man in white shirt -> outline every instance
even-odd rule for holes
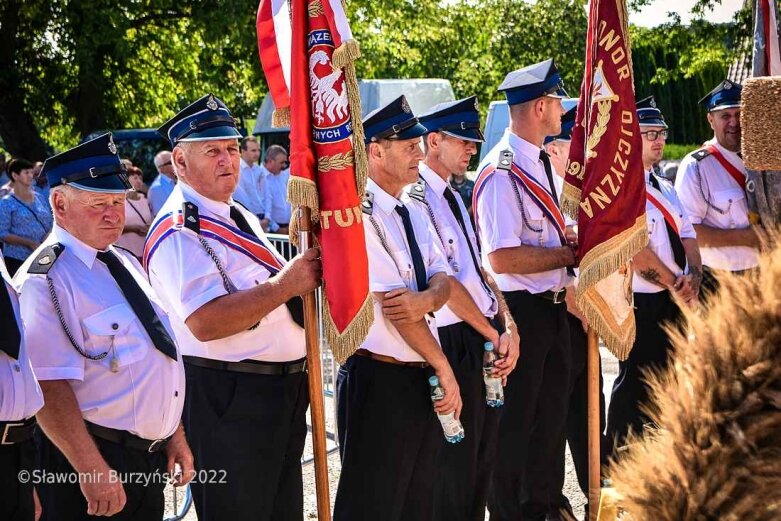
[[[465,174],[471,157],[477,152],[476,143],[484,140],[479,126],[477,97],[438,104],[419,118],[429,132],[423,136],[425,159],[420,165],[420,180],[407,188],[409,196],[429,218],[434,236],[451,269],[451,299],[437,314],[438,333],[442,347],[456,376],[464,405],[460,419],[468,434],[463,441],[453,445],[442,439],[436,466],[441,476],[436,482],[434,520],[471,519],[484,519],[487,493],[496,453],[496,438],[502,408],[488,405],[483,373],[483,360],[486,342],[491,342],[500,359],[496,361],[493,371],[495,376],[504,380],[514,368],[518,358],[518,337],[515,324],[493,279],[483,271],[479,250],[470,217],[459,193],[450,188],[448,179],[451,174]]]
[[[542,148],[546,136],[559,134],[564,110],[560,99],[565,96],[560,77],[552,59],[509,73],[499,88],[507,97],[510,113],[510,127],[478,168],[479,175],[475,185],[473,208],[484,264],[504,294],[522,340],[521,361],[508,378],[505,405],[499,431],[496,462],[488,501],[492,521],[543,520],[557,498],[555,470],[559,454],[559,441],[564,434],[569,391],[571,356],[569,325],[565,301],[566,288],[572,281],[571,268],[575,262],[574,250],[565,237],[565,223],[558,205],[558,194],[549,158]]]
[[[284,148],[279,145],[272,145],[267,148],[263,165],[265,173],[261,196],[263,206],[265,214],[264,224],[271,233],[288,234],[291,214],[291,207],[287,200],[287,185],[290,177],[288,155]]]
[[[240,149],[241,153],[240,166],[241,171],[237,188],[233,195],[233,199],[241,204],[260,219],[262,220],[265,213],[262,202],[262,185],[265,175],[265,171],[258,163],[260,152],[258,141],[254,136],[249,136],[241,139]]]
[[[459,415],[462,404],[458,385],[450,365],[439,344],[434,313],[448,301],[450,285],[445,261],[429,230],[428,217],[410,202],[402,188],[418,179],[418,162],[423,158],[419,138],[426,130],[412,113],[405,97],[401,97],[367,115],[364,122],[369,171],[366,197],[362,205],[369,266],[369,284],[374,300],[374,322],[361,346],[340,369],[338,380],[338,427],[342,464],[334,511],[334,521],[370,520],[377,521],[394,520],[429,521],[433,513],[434,486],[438,473],[435,460],[443,433],[434,412]],[[433,372],[444,390],[444,398],[432,406],[428,381]]]
[[[642,410],[648,400],[648,389],[644,381],[645,371],[662,370],[668,366],[672,343],[664,327],[678,326],[681,319],[680,304],[693,305],[697,303],[701,273],[701,260],[695,232],[672,186],[654,174],[654,166],[662,158],[668,127],[653,98],[649,97],[637,103],[637,114],[643,146],[642,156],[647,186],[646,216],[649,238],[648,245],[633,258],[633,288],[637,332],[635,342],[627,360],[619,362],[619,374],[614,384],[607,416],[607,438],[613,449],[612,457],[617,457],[629,431],[639,434],[649,419]]]
[[[740,117],[740,105],[741,85],[725,80],[699,102],[708,110],[707,117],[715,136],[698,150],[691,153],[684,158],[679,167],[675,184],[676,191],[684,208],[694,227],[701,249],[703,268],[703,290],[705,296],[716,288],[716,282],[712,272],[720,270],[738,272],[754,269],[758,265],[759,239],[749,220],[746,193],[746,172],[740,153],[741,134]]]
[[[148,197],[153,216],[156,216],[170,195],[177,181],[172,162],[172,155],[170,151],[163,150],[159,152],[154,159],[154,164],[158,172],[158,176],[154,179],[149,188],[148,193]]]
[[[18,296],[14,289],[0,253],[0,328],[4,332],[0,336],[0,488],[3,498],[0,502],[0,519],[12,521],[33,521],[36,511],[40,512],[40,506],[31,480],[20,480],[20,472],[31,473],[35,467],[35,447],[32,435],[36,424],[35,415],[43,405],[43,394],[33,372],[29,357],[29,347],[26,342],[24,327],[20,314]]]
[[[29,354],[44,393],[45,405],[36,415],[43,432],[39,443],[41,471],[69,475],[67,483],[43,481],[38,487],[45,520],[84,519],[99,516],[138,520],[159,519],[164,512],[165,473],[173,477],[175,463],[181,464],[183,475],[177,483],[184,484],[192,477],[193,459],[180,422],[184,403],[184,370],[167,315],[133,254],[111,245],[120,237],[124,223],[125,193],[130,187],[110,134],[106,134],[46,160],[42,172],[48,179],[55,225],[51,234],[21,267],[15,281],[20,289],[21,312],[30,349]],[[131,471],[149,476],[149,484],[125,478]],[[75,471],[80,474],[78,481],[72,481]]]
[[[187,106],[158,130],[172,145],[175,168],[180,181],[148,233],[144,261],[151,282],[168,308],[182,349],[188,382],[184,423],[198,469],[208,475],[217,474],[221,479],[194,483],[192,488],[198,520],[249,519],[262,521],[303,520],[301,457],[305,443],[308,394],[301,295],[311,292],[320,284],[321,272],[318,249],[310,249],[286,263],[264,235],[257,217],[231,199],[239,178],[239,134],[231,114],[223,102],[210,94]]]

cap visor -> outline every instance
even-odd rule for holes
[[[420,137],[429,132],[422,124],[418,123],[413,126],[401,132],[390,137],[389,139],[401,140],[405,140]]]
[[[740,108],[741,106],[740,100],[736,102],[727,103],[719,105],[718,105],[710,109],[709,108],[709,112],[713,112],[726,109],[733,108]]]
[[[649,119],[641,121],[639,124],[640,127],[662,127],[666,129],[669,127],[663,120],[655,119]]]
[[[124,175],[111,174],[95,178],[87,178],[74,182],[67,183],[67,185],[85,191],[105,193],[123,193],[132,188],[130,184],[127,180]]]
[[[177,140],[177,142],[187,142],[204,141],[226,139],[240,139],[243,137],[236,128],[231,126],[219,126],[215,127],[209,128],[197,132],[194,132],[182,139]]]
[[[449,135],[456,138],[474,142],[485,142],[484,136],[480,130],[481,129],[464,129],[462,130],[454,130],[442,131],[442,133]]]

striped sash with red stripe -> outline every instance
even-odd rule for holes
[[[703,148],[708,151],[722,166],[733,179],[734,179],[741,189],[745,191],[746,185],[746,175],[726,158],[716,146],[712,145],[708,145]]]

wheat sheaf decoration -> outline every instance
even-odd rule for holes
[[[607,470],[620,499],[620,505],[631,521],[768,521],[781,519],[781,249],[777,246],[762,256],[759,269],[746,276],[720,276],[721,290],[711,300],[708,308],[699,313],[687,311],[688,333],[674,333],[675,359],[668,372],[649,377],[655,404],[649,410],[660,429],[632,442],[626,453]]]

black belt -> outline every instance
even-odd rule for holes
[[[527,293],[553,303],[554,304],[559,304],[565,302],[566,292],[566,288],[563,288],[557,291],[550,291],[550,290],[539,293],[532,293],[526,290],[521,290],[522,293]]]
[[[24,420],[14,422],[10,421],[0,421],[0,431],[1,435],[0,440],[0,445],[10,445],[23,442],[32,438],[36,423],[35,416]]]
[[[264,362],[252,360],[246,360],[238,362],[232,362],[216,360],[193,356],[182,356],[185,364],[206,368],[235,372],[274,376],[294,374],[305,372],[307,365],[305,358],[293,361],[285,362]]]
[[[159,451],[165,447],[171,437],[154,440],[148,440],[137,436],[127,431],[110,428],[102,426],[86,421],[85,422],[88,431],[95,437],[116,443],[125,447],[141,451],[152,453]]]

